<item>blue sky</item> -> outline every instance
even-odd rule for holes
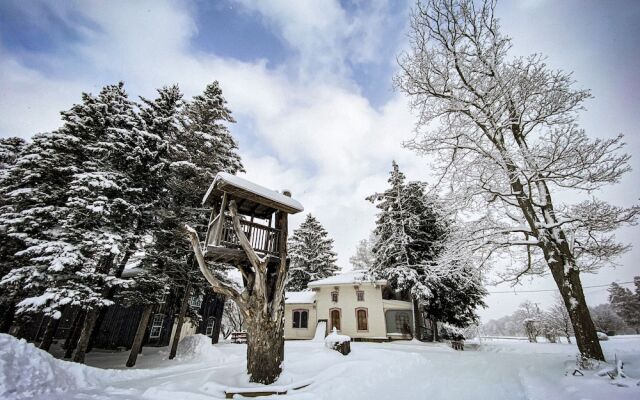
[[[131,96],[153,97],[155,88],[178,82],[188,98],[200,92],[209,81],[218,79],[238,122],[231,130],[238,139],[249,178],[272,188],[289,188],[335,237],[340,265],[347,268],[355,244],[373,228],[375,209],[363,198],[384,187],[392,159],[396,159],[411,179],[430,180],[429,162],[402,148],[401,142],[411,137],[415,120],[403,96],[393,90],[391,80],[397,69],[396,58],[406,45],[408,15],[412,1],[393,0],[351,1],[326,0],[306,1],[265,0],[177,1],[27,1],[7,0],[0,2],[0,135],[29,137],[37,132],[52,130],[59,125],[59,112],[79,100],[81,91],[97,92],[103,84],[124,80]],[[624,132],[635,171],[640,170],[640,141],[637,129],[640,124],[640,23],[640,2],[631,0],[604,1],[588,0],[502,0],[497,7],[503,30],[514,39],[513,55],[545,53],[551,67],[574,71],[578,86],[592,88],[594,96],[580,121],[591,135],[609,137]],[[607,283],[615,279],[626,281],[640,272],[635,261],[640,257],[640,248],[624,256],[619,267],[585,278],[587,284]],[[639,173],[633,172],[613,191],[601,194],[608,200],[625,206],[638,201]],[[482,315],[494,317],[511,311],[525,297],[496,295],[489,298],[491,308]],[[623,230],[620,236],[638,247],[638,228]],[[553,288],[551,280],[544,278],[531,281],[531,288]],[[586,292],[592,303],[604,302],[606,291]],[[551,296],[542,294],[533,301],[548,302]],[[299,216],[291,221],[295,227],[303,217]]]

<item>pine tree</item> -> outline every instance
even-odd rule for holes
[[[635,277],[634,280],[636,283],[636,294],[627,288],[625,288],[614,282],[610,286],[608,289],[609,293],[609,301],[615,312],[628,326],[632,328],[638,333],[640,332],[640,297],[638,294],[638,282],[640,281],[640,277]]]
[[[23,139],[14,137],[0,139],[0,194],[0,215],[12,213],[12,203],[11,199],[4,195],[2,188],[6,186],[5,180],[10,176],[10,169],[15,163],[26,143]],[[18,265],[16,261],[15,253],[23,248],[21,241],[8,235],[7,226],[0,223],[0,242],[3,244],[0,247],[0,280]],[[15,313],[15,299],[9,291],[4,290],[0,292],[0,333],[7,333],[13,321]]]
[[[316,218],[308,214],[304,222],[294,231],[292,236],[289,240],[288,246],[289,254],[291,261],[289,273],[289,279],[285,289],[292,291],[298,291],[305,290],[309,282],[325,278],[333,275],[338,269],[336,262],[336,254],[333,250],[333,240],[329,237],[328,233]]]
[[[416,325],[419,331],[421,316],[418,310],[422,310],[434,321],[441,321],[457,327],[465,327],[479,320],[475,308],[485,305],[482,299],[486,293],[472,267],[449,265],[445,272],[436,267],[436,261],[447,237],[447,221],[442,217],[435,200],[425,195],[425,184],[418,182],[408,182],[396,163],[393,161],[389,181],[390,188],[367,198],[379,209],[374,234],[377,239],[372,249],[374,257],[371,273],[375,276],[386,280],[401,298],[414,300]],[[417,336],[421,338],[421,332],[417,331]],[[434,328],[434,337],[438,336]]]

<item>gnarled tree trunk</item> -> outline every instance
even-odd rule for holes
[[[268,260],[260,258],[252,247],[241,226],[235,201],[229,201],[229,210],[232,217],[234,230],[241,246],[248,258],[249,265],[237,265],[246,283],[244,290],[240,292],[235,288],[220,281],[209,270],[203,255],[197,232],[190,227],[186,227],[201,271],[215,292],[229,297],[237,304],[244,317],[247,330],[247,367],[251,382],[271,384],[279,377],[284,356],[284,327],[283,323],[284,305],[284,288],[288,271],[286,243],[287,239],[287,214],[280,211],[276,213],[276,226],[279,230],[278,244],[279,262],[269,264]]]
[[[281,372],[281,365],[284,360],[284,326],[281,318],[277,321],[272,320],[270,316],[265,316],[260,311],[249,315],[245,320],[247,331],[247,369],[252,381],[267,384],[274,382],[279,376]],[[256,310],[262,309],[261,305],[256,305]]]

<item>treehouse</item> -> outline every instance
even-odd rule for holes
[[[245,264],[249,262],[246,254],[243,250],[233,225],[233,220],[229,209],[231,204],[235,204],[241,229],[257,255],[271,263],[277,262],[286,255],[287,215],[303,211],[302,205],[297,201],[291,198],[290,192],[286,191],[280,193],[266,188],[236,176],[222,172],[217,174],[214,180],[204,197],[203,204],[210,204],[213,208],[208,226],[203,249],[204,257],[210,261],[227,263],[235,265]]]

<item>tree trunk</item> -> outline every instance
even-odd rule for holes
[[[571,344],[570,335],[567,334],[566,337],[568,344]]]
[[[412,299],[413,317],[414,321],[414,325],[413,338],[418,340],[422,340],[421,317],[419,302],[417,299]]]
[[[95,326],[95,323],[99,314],[99,310],[92,309],[87,312],[82,325],[82,332],[81,332],[73,359],[74,362],[83,363],[85,362],[85,358],[86,352],[91,335],[93,330]]]
[[[40,344],[39,348],[45,351],[49,351],[58,328],[61,318],[56,319],[51,317],[48,323],[42,340]]]
[[[131,239],[128,245],[125,255],[119,263],[113,274],[114,277],[121,278],[125,267],[133,253],[134,255],[136,242],[134,235],[134,239]],[[107,307],[101,308],[95,324],[98,329],[94,329],[88,345],[87,352],[91,351],[100,331],[99,329],[108,311]],[[110,286],[104,290],[104,298],[108,300],[113,300],[116,293],[116,287]]]
[[[169,359],[174,359],[176,355],[178,343],[179,342],[182,329],[188,305],[191,289],[191,285],[192,284],[188,283],[185,289],[180,308],[179,315],[178,315],[176,328],[171,345]]]
[[[557,285],[569,314],[572,324],[574,333],[579,350],[582,356],[593,359],[603,361],[605,360],[597,335],[596,329],[591,317],[584,295],[581,282],[579,276],[579,272],[575,266],[571,268],[565,273],[563,264],[557,262],[555,263],[549,263],[552,275]]]
[[[279,376],[281,372],[281,364],[284,359],[284,328],[281,317],[276,323],[268,317],[264,317],[260,311],[260,308],[249,308],[256,311],[253,315],[249,316],[245,321],[247,329],[247,367],[251,382],[270,384],[274,382]]]
[[[224,310],[226,299],[227,298],[221,295],[216,295],[217,300],[218,302],[215,308],[214,312],[214,316],[215,320],[212,332],[212,344],[217,344],[219,341],[220,330],[221,328]]]
[[[3,312],[2,319],[0,322],[0,333],[7,333],[9,332],[15,318],[16,306],[15,302],[12,301],[8,303],[3,307]]]
[[[151,316],[153,311],[154,305],[146,305],[139,323],[129,356],[126,365],[128,367],[133,367],[136,363],[138,355],[142,349],[142,345],[146,330]]]
[[[79,310],[76,315],[72,326],[68,334],[64,344],[65,350],[64,358],[71,358],[76,347],[79,339],[83,324],[86,312]]]
[[[434,342],[439,342],[440,340],[438,329],[438,324],[436,320],[432,320],[433,326],[433,332]]]

